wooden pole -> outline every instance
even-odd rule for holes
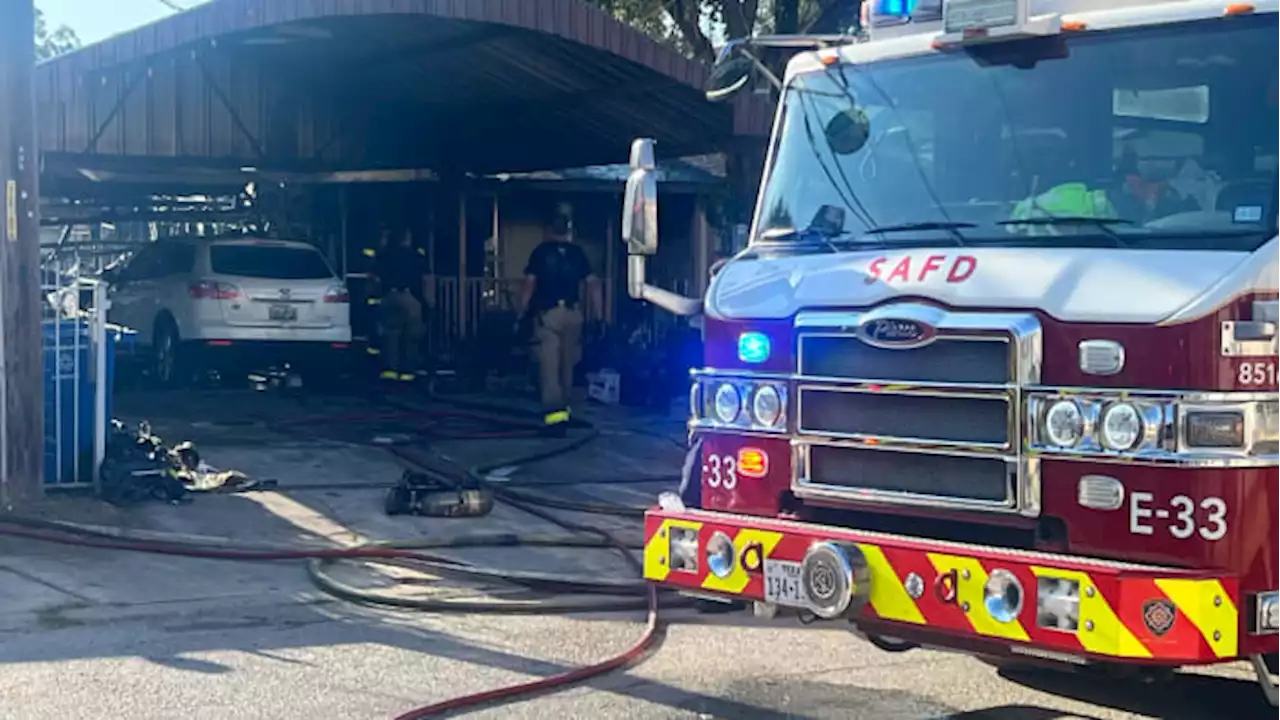
[[[467,273],[467,198],[465,190],[459,190],[459,217],[458,222],[459,244],[458,277],[458,317],[459,337],[465,337],[469,335],[467,299],[468,292]]]
[[[0,194],[3,198],[3,220],[0,224],[0,510],[11,510],[39,497],[43,489],[43,383],[40,315],[38,154],[36,149],[35,110],[32,79],[35,59],[34,38],[34,9],[32,0],[6,0],[0,3]]]

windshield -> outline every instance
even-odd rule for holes
[[[843,243],[923,243],[1090,246],[1246,250],[1256,248],[1276,232],[1277,102],[1277,16],[1270,14],[1122,31],[1078,33],[859,65],[839,65],[797,76],[789,87],[755,226],[756,241],[815,241],[834,248]]]
[[[252,278],[291,280],[309,280],[328,279],[335,276],[319,252],[311,249],[280,246],[232,245],[214,245],[210,251],[211,270],[216,274]]]

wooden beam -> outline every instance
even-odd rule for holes
[[[44,451],[42,337],[40,322],[39,225],[39,198],[34,99],[32,79],[35,57],[33,37],[34,9],[32,0],[8,0],[0,3],[0,192],[3,220],[0,224],[0,511],[12,510],[42,496]]]

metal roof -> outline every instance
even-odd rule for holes
[[[748,95],[735,106],[710,105],[700,91],[708,69],[579,0],[216,0],[40,65],[36,73],[42,149],[62,166],[124,170],[181,165],[317,170],[411,167],[477,172],[516,171],[611,163],[625,158],[633,136],[655,136],[665,157],[722,149],[735,133],[760,136],[768,130],[769,109]]]

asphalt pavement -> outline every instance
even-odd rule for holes
[[[623,651],[643,632],[643,613],[554,616],[442,615],[375,609],[335,600],[315,590],[299,563],[241,563],[131,554],[0,539],[0,717],[7,720],[262,718],[285,720],[390,718],[418,705],[564,671]],[[920,650],[895,655],[880,651],[839,626],[674,610],[666,612],[659,646],[635,666],[577,687],[467,714],[476,718],[742,718],[1049,720],[1059,718],[1275,718],[1244,665],[1183,674],[1160,684],[1046,672],[1009,674],[965,656]],[[52,516],[160,534],[228,538],[243,542],[355,542],[370,539],[449,536],[479,531],[542,532],[548,528],[511,508],[499,507],[483,521],[388,517],[381,513],[382,490],[403,468],[373,437],[388,431],[347,420],[342,431],[281,434],[274,424],[282,417],[338,413],[339,408],[264,397],[203,394],[165,405],[169,417],[152,417],[159,429],[197,440],[208,462],[280,482],[279,491],[198,497],[190,506],[151,504],[119,510],[83,498],[52,501],[40,510]],[[511,479],[583,476],[605,479],[558,493],[643,505],[662,485],[608,484],[607,478],[636,473],[673,474],[679,466],[678,425],[661,418],[627,419],[614,415],[600,419],[604,439],[571,458],[507,471]],[[625,576],[623,563],[604,550],[550,552],[504,549],[469,551],[493,565]],[[521,454],[528,440],[439,443],[432,450],[463,464]],[[447,586],[400,574],[392,584],[408,593],[485,593],[488,588]],[[352,582],[390,583],[389,568],[346,566],[337,570]],[[593,518],[617,530],[626,520]]]

